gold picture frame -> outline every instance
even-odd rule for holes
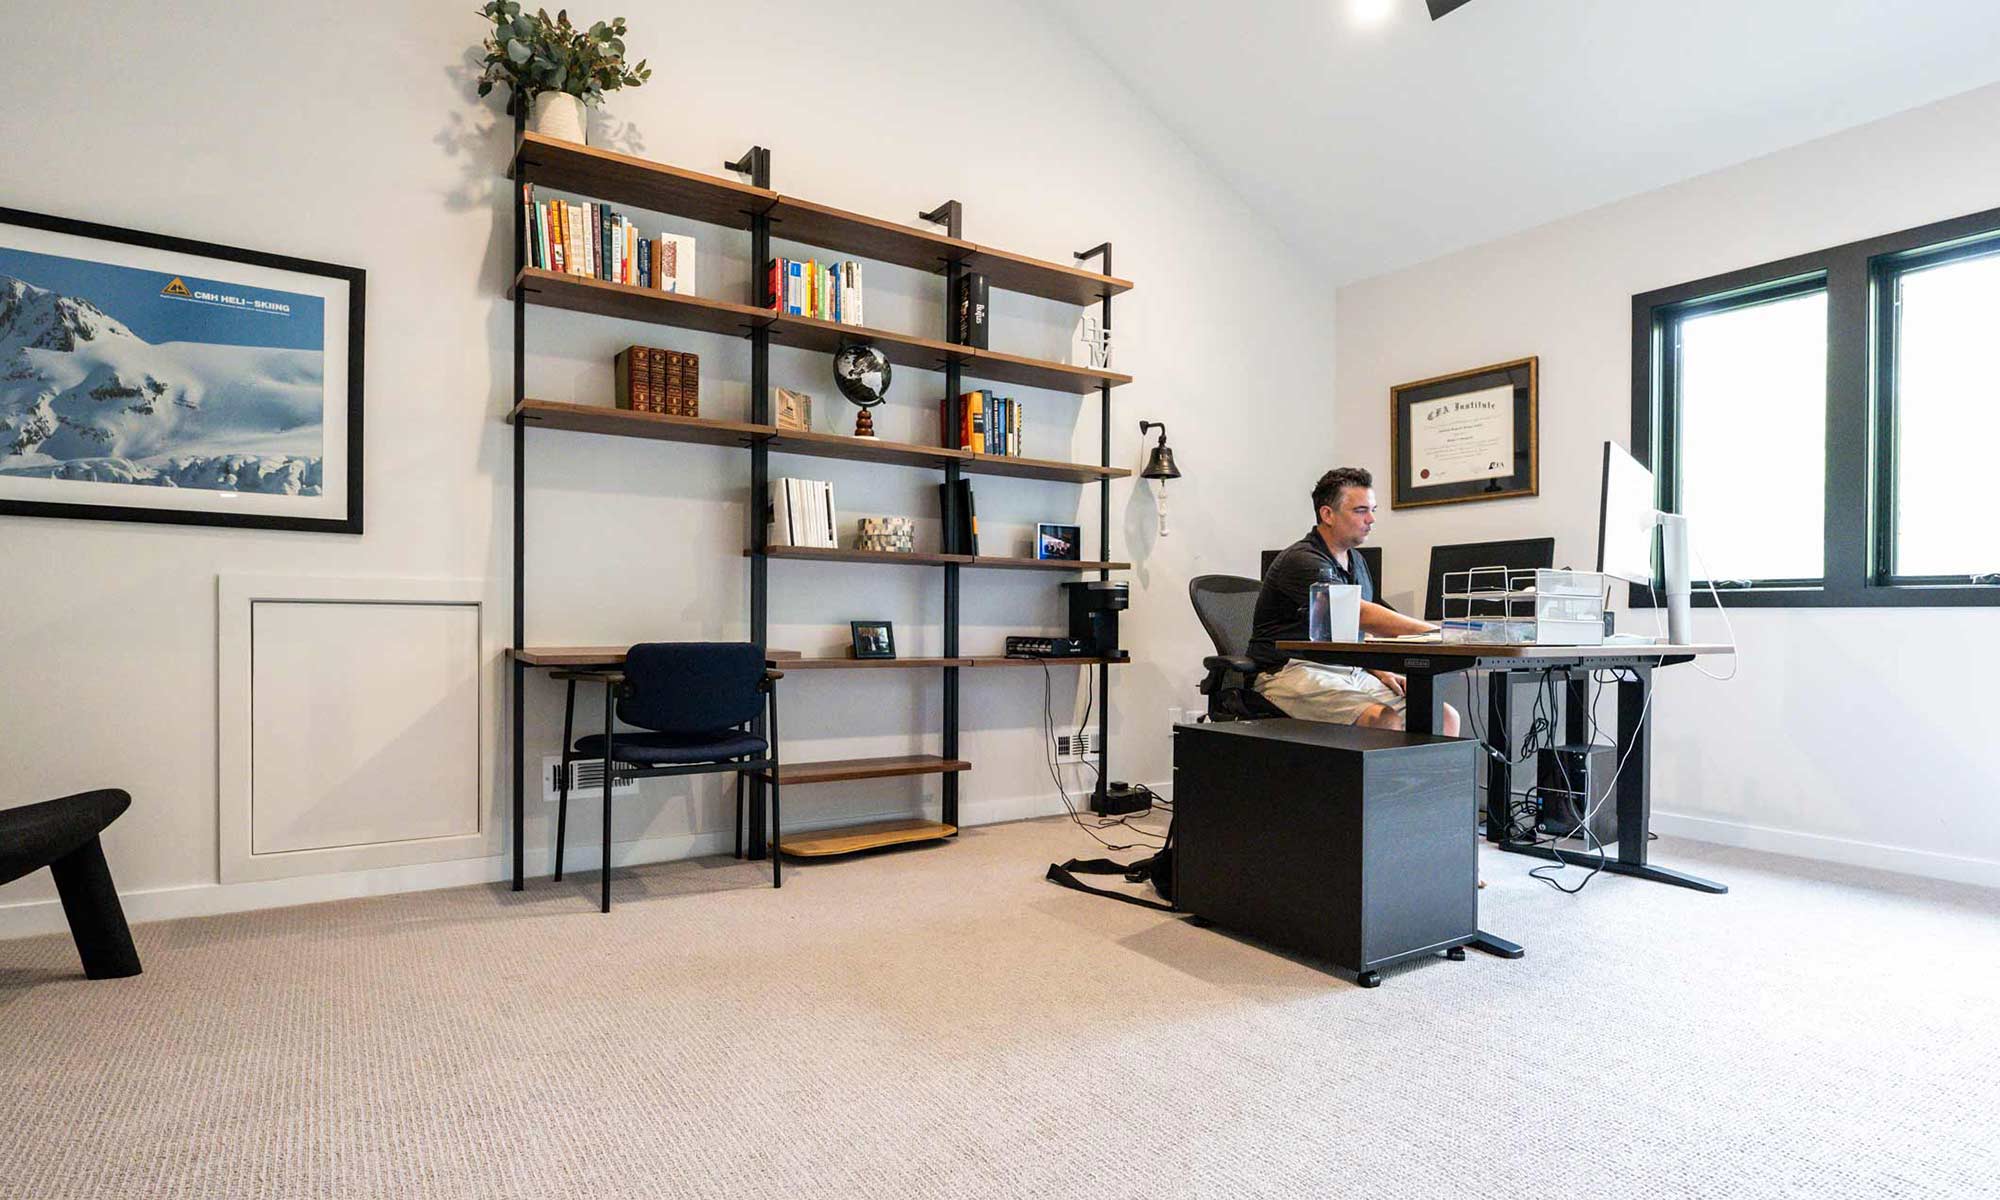
[[[1535,496],[1539,490],[1538,399],[1539,360],[1533,356],[1392,386],[1390,413],[1391,509]],[[1415,427],[1424,422],[1422,437]]]

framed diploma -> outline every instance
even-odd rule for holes
[[[1538,494],[1537,357],[1527,358],[1397,386],[1391,388],[1391,508],[1528,496]]]

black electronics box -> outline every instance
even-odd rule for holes
[[[1566,745],[1541,749],[1538,753],[1538,805],[1537,830],[1545,836],[1584,838],[1584,816],[1591,811],[1588,828],[1599,844],[1615,848],[1617,841],[1616,799],[1608,796],[1617,768],[1616,747],[1601,745]]]
[[[1092,656],[1092,650],[1082,641],[1074,638],[1034,636],[1010,636],[1005,638],[1005,656],[1015,658],[1080,658]]]
[[[1125,581],[1071,581],[1062,585],[1068,599],[1070,638],[1086,646],[1085,655],[1112,658],[1121,657],[1118,613],[1129,607],[1129,586]]]

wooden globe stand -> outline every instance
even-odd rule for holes
[[[873,438],[875,434],[870,407],[861,407],[856,420],[854,436]]]

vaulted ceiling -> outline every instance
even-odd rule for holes
[[[1041,0],[1242,195],[1342,282],[1378,274],[1781,149],[2000,80],[2000,2],[1968,0],[1475,0],[1433,22],[1423,0]]]

